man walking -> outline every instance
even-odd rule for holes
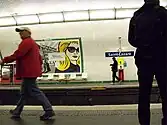
[[[138,10],[135,12],[130,22],[129,31],[129,42],[133,47],[137,48],[135,58],[135,62],[138,69],[139,91],[138,117],[140,125],[150,125],[150,97],[153,79],[155,74],[155,76],[160,90],[160,94],[162,99],[162,108],[163,114],[162,125],[167,125],[167,71],[167,19],[167,13],[166,9],[160,6],[160,4],[159,0],[145,0],[145,4]]]
[[[18,49],[10,56],[6,57],[2,60],[1,59],[0,64],[6,63],[10,63],[14,61],[16,61],[16,77],[22,78],[23,81],[21,87],[21,97],[19,101],[18,102],[17,107],[9,112],[12,114],[12,118],[20,118],[20,115],[23,109],[25,102],[28,97],[33,97],[39,101],[40,101],[42,105],[45,112],[43,116],[40,117],[41,120],[46,120],[50,118],[55,115],[55,114],[49,101],[42,91],[41,92],[37,86],[36,81],[37,77],[41,76],[42,74],[42,60],[39,51],[39,47],[31,37],[31,30],[27,27],[24,27],[20,28],[16,28],[16,32],[19,32],[22,41],[19,45]]]
[[[114,63],[109,65],[112,66],[112,73],[113,83],[115,83],[115,78],[119,81],[120,81],[118,77],[117,78],[118,67],[118,63],[115,57],[112,58]]]

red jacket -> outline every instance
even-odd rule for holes
[[[3,59],[3,63],[10,63],[14,61],[16,61],[16,77],[25,78],[34,78],[38,77],[42,75],[42,59],[40,54],[38,45],[35,42],[32,38],[25,38],[20,44],[17,50],[10,56],[6,57]]]

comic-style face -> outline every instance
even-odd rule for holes
[[[80,56],[80,51],[79,53],[80,49],[79,51],[79,45],[76,43],[72,43],[67,47],[66,54],[69,58],[71,61],[77,61]]]

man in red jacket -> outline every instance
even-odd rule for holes
[[[29,96],[32,97],[33,97],[42,103],[43,108],[45,112],[44,115],[40,116],[41,121],[42,120],[46,120],[55,115],[55,114],[49,101],[42,91],[37,87],[36,81],[37,77],[41,76],[42,74],[42,59],[39,52],[39,47],[31,37],[31,30],[27,27],[23,27],[21,28],[16,28],[16,32],[19,32],[22,41],[19,45],[18,49],[11,55],[6,57],[2,60],[1,59],[0,64],[6,63],[10,63],[14,61],[16,61],[16,77],[22,78],[23,82],[21,86],[21,97],[15,109],[10,111],[11,115],[12,113],[12,118],[20,118],[20,115],[22,111],[26,100]]]

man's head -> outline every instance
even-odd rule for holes
[[[18,32],[19,32],[21,39],[25,39],[29,37],[31,37],[31,30],[27,27],[19,27],[21,28],[16,28],[15,31]]]
[[[160,1],[158,0],[145,0],[143,1],[147,4],[160,4]]]
[[[114,62],[116,59],[115,57],[112,58]]]

